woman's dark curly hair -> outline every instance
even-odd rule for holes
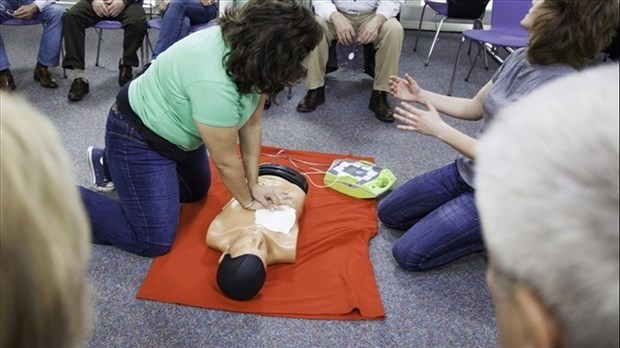
[[[236,84],[240,93],[264,93],[271,94],[274,101],[277,93],[299,81],[306,76],[306,70],[302,62],[321,40],[323,35],[321,28],[310,10],[293,0],[251,0],[242,7],[229,9],[219,20],[223,37],[230,50],[224,60],[227,73]]]
[[[563,63],[578,69],[585,67],[593,56],[604,49],[610,44],[619,24],[619,7],[618,0],[545,0],[532,13],[532,24],[529,30],[529,45],[527,51],[528,58],[531,62],[544,65]]]

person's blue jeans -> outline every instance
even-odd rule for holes
[[[59,65],[60,54],[61,50],[62,28],[62,16],[66,10],[64,6],[56,4],[51,4],[33,16],[33,19],[39,20],[43,22],[43,30],[40,42],[37,62],[48,67],[54,67]],[[0,36],[0,71],[10,68],[9,60],[1,35]],[[5,7],[15,10],[20,6],[34,2],[32,1],[26,1],[22,3],[18,0],[3,0],[2,3]],[[0,23],[13,18],[4,12],[0,12]]]
[[[190,25],[204,24],[217,17],[219,11],[216,5],[205,6],[196,0],[181,0],[177,1],[170,1],[167,6],[163,14],[159,36],[153,51],[152,59],[154,59],[174,43],[188,35],[190,30]]]
[[[128,122],[124,116],[113,107],[109,113],[106,126],[105,145],[105,161],[119,197],[118,201],[85,188],[80,188],[82,197],[92,225],[93,242],[99,244],[111,244],[129,252],[144,256],[154,257],[167,253],[170,249],[177,231],[180,209],[180,202],[193,202],[206,197],[211,181],[207,152],[203,144],[198,151],[193,151],[188,159],[182,162],[177,162],[162,156],[145,144],[144,140]]]
[[[406,231],[393,247],[393,255],[399,265],[406,270],[417,271],[432,269],[474,252],[483,251],[484,247],[478,214],[475,204],[473,189],[463,181],[459,174],[455,163],[416,177],[395,190],[382,200],[378,207],[378,217],[387,227]]]

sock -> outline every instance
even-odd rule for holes
[[[82,69],[74,69],[74,77],[77,78],[85,78],[84,70]]]

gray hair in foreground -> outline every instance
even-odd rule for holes
[[[484,237],[493,262],[497,269],[533,289],[540,297],[558,324],[567,347],[610,347],[619,345],[619,154],[619,69],[617,64],[604,64],[554,81],[501,111],[494,123],[481,139],[477,154],[476,200],[480,213]]]
[[[56,130],[48,119],[17,95],[0,92],[0,256],[0,347],[83,347],[91,326],[89,297],[85,272],[90,255],[90,228],[71,168],[70,162]]]

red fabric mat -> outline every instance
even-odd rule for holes
[[[385,315],[369,258],[369,241],[377,232],[376,201],[355,199],[327,188],[319,188],[310,184],[303,214],[300,219],[296,262],[292,264],[279,264],[268,266],[265,284],[258,295],[247,301],[241,302],[229,299],[220,293],[216,285],[215,276],[221,252],[207,247],[205,243],[205,235],[209,225],[230,197],[216,171],[212,165],[213,181],[206,201],[184,205],[181,212],[179,231],[171,252],[154,260],[137,297],[143,299],[230,311],[289,317],[324,319],[383,319]],[[325,171],[335,158],[352,158],[372,161],[372,158],[340,154],[330,154],[263,147],[261,161],[280,164],[295,168],[302,172],[308,172],[315,168]],[[317,185],[323,185],[323,175],[318,174],[309,176]]]

